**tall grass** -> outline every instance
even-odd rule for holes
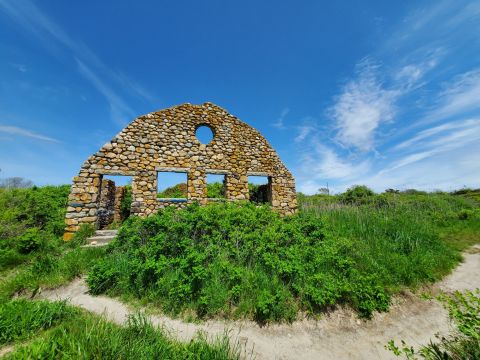
[[[31,301],[24,299],[18,299],[0,305],[0,345],[16,341],[28,339],[40,331],[51,328],[65,319],[79,313],[74,308],[67,306],[65,302]]]
[[[6,355],[5,359],[50,359],[54,358],[83,359],[208,359],[223,360],[239,358],[239,348],[231,345],[227,335],[221,337],[210,343],[200,334],[194,339],[186,344],[168,338],[163,330],[152,326],[142,314],[130,316],[124,327],[108,322],[102,317],[86,313],[66,305],[62,302],[35,302],[23,300],[11,302],[0,306],[0,327],[1,340],[7,341],[31,339],[23,345],[18,345],[12,353]]]
[[[3,273],[3,277],[0,281],[0,303],[6,302],[15,295],[28,294],[34,294],[41,288],[53,288],[69,282],[75,278],[87,272],[105,253],[105,249],[101,248],[77,248],[71,249],[67,249],[63,251],[50,253],[49,252],[41,253],[31,259],[29,263],[23,264],[12,270]]]
[[[279,218],[267,208],[250,205],[219,204],[176,211],[170,209],[148,219],[132,219],[120,231],[118,241],[110,246],[108,255],[94,267],[87,280],[92,292],[136,297],[160,305],[164,311],[174,314],[195,312],[197,316],[249,317],[261,321],[292,321],[300,309],[315,314],[337,304],[346,303],[353,307],[363,316],[387,309],[390,296],[404,287],[413,287],[438,280],[452,269],[461,258],[458,250],[466,246],[466,242],[457,242],[454,237],[447,238],[446,234],[456,234],[460,228],[472,231],[478,227],[480,213],[476,201],[442,194],[387,194],[377,195],[365,188],[346,195],[300,197],[300,213],[292,217]]]

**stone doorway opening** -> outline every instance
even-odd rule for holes
[[[272,204],[272,176],[254,175],[249,175],[248,177],[249,197],[250,201],[255,203],[262,204]]]
[[[98,199],[97,216],[97,225],[98,229],[103,229],[110,228],[114,229],[118,227],[130,216],[132,199],[132,176],[112,175],[101,175],[101,185]]]

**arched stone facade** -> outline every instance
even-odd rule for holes
[[[86,160],[78,174],[73,180],[66,217],[65,240],[69,240],[82,223],[96,224],[103,175],[132,175],[132,215],[147,216],[166,206],[172,205],[180,207],[193,202],[207,204],[206,174],[225,174],[225,195],[228,200],[249,200],[248,175],[268,176],[269,182],[268,196],[273,209],[284,215],[293,214],[297,208],[297,204],[294,178],[281,161],[275,151],[258,131],[228,113],[223,109],[211,103],[200,105],[184,104],[144,115],[136,119],[97,152]],[[157,173],[160,171],[186,172],[188,195],[185,202],[157,200]],[[209,126],[215,136],[209,144],[202,144],[195,135],[196,128],[203,125]]]

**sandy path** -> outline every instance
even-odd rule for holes
[[[199,325],[187,323],[164,316],[149,316],[153,324],[164,327],[172,336],[182,340],[191,339],[198,330],[204,331],[211,337],[221,335],[228,329],[233,340],[241,343],[244,354],[251,355],[258,359],[394,359],[391,353],[384,349],[384,345],[392,338],[398,343],[402,339],[413,345],[425,344],[437,333],[446,333],[451,329],[447,314],[438,301],[424,300],[414,295],[405,295],[394,299],[389,313],[376,314],[370,322],[361,320],[349,309],[340,309],[326,315],[320,320],[308,320],[298,321],[290,325],[274,325],[259,327],[256,323],[248,321],[227,322],[223,321],[208,321]],[[78,279],[65,287],[49,291],[44,291],[41,296],[48,299],[69,299],[71,303],[98,314],[104,314],[109,319],[121,325],[132,311],[129,307],[115,299],[102,296],[95,297],[90,295],[83,279]],[[480,288],[480,244],[464,254],[464,262],[457,267],[454,272],[437,285],[440,290],[449,291]]]

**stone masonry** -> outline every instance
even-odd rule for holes
[[[123,186],[117,186],[115,192],[114,213],[114,217],[113,221],[117,222],[121,222],[125,219],[122,216],[121,209],[121,205],[122,201],[125,196],[126,192],[126,188]]]
[[[97,224],[99,229],[102,229],[113,222],[114,218],[115,210],[115,201],[116,189],[115,184],[112,180],[104,179],[101,184],[99,203],[97,214]]]
[[[82,224],[91,224],[98,226],[98,212],[100,207],[102,176],[107,175],[123,175],[132,176],[132,203],[131,214],[139,216],[147,216],[166,206],[182,207],[194,202],[202,204],[208,203],[206,184],[206,174],[221,174],[225,176],[225,195],[228,200],[249,200],[248,176],[255,175],[268,177],[268,199],[273,209],[284,215],[293,214],[297,208],[297,204],[294,178],[281,161],[275,151],[258,131],[231,115],[225,110],[211,103],[200,105],[193,105],[188,103],[143,115],[136,119],[97,152],[88,158],[82,166],[78,175],[74,177],[67,210],[64,239],[69,240]],[[173,199],[157,199],[157,175],[159,171],[182,172],[187,173],[187,199],[181,201]],[[210,143],[202,144],[197,138],[195,133],[199,126],[207,126],[212,130],[214,137]]]

